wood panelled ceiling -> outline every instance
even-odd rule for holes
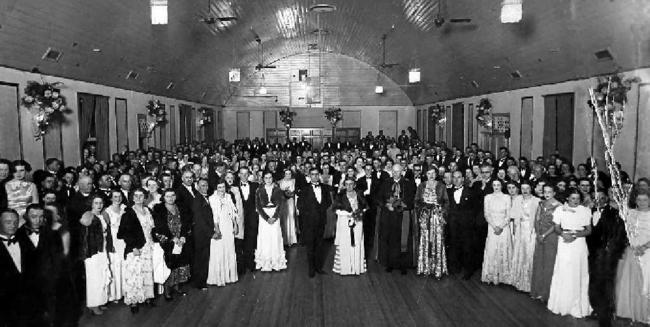
[[[228,70],[232,67],[250,68],[258,64],[260,51],[254,36],[259,36],[264,47],[264,65],[316,48],[353,57],[370,65],[382,63],[381,35],[386,34],[387,62],[400,65],[380,70],[403,88],[415,104],[556,82],[650,65],[650,0],[524,0],[524,18],[520,24],[500,24],[500,0],[450,0],[442,5],[442,15],[448,21],[438,28],[432,23],[438,11],[438,0],[327,0],[338,8],[331,13],[318,14],[308,11],[314,0],[211,0],[211,16],[237,16],[237,20],[207,25],[199,20],[208,14],[208,0],[169,0],[169,25],[151,26],[149,0],[0,0],[0,65],[26,70],[36,69],[44,74],[60,76],[205,103],[222,104],[228,91]],[[416,85],[407,85],[407,71],[412,67],[422,68],[422,82]],[[63,55],[58,62],[41,60],[42,55],[48,47],[61,50]],[[597,60],[593,52],[609,48],[614,60]],[[469,24],[451,24],[449,18],[472,18]],[[124,78],[131,69],[140,75],[134,80]],[[317,32],[319,19],[323,32],[320,44]],[[510,76],[515,71],[522,73],[520,79]],[[175,87],[167,89],[171,81]]]

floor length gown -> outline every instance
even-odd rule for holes
[[[154,226],[153,218],[149,210],[145,208],[144,213],[137,212],[139,210],[134,210],[141,226],[145,239],[145,244],[140,250],[140,256],[136,256],[132,251],[127,255],[123,265],[123,284],[124,304],[129,305],[136,304],[145,302],[145,300],[154,298],[154,294],[153,251],[154,243],[151,233]]]
[[[420,228],[420,236],[418,246],[417,274],[431,275],[437,278],[441,278],[448,273],[447,264],[447,257],[445,245],[444,234],[445,219],[440,205],[437,200],[436,187],[424,187],[422,198],[424,203],[418,211],[417,215]]]
[[[557,252],[558,236],[554,231],[545,238],[544,242],[537,242],[535,246],[533,261],[533,269],[531,281],[531,287],[530,294],[532,298],[547,301],[549,294],[551,281],[555,264],[555,259]],[[547,200],[540,202],[538,212],[535,219],[535,234],[539,235],[546,232],[553,226],[553,212],[562,204],[557,201],[552,202]]]
[[[650,250],[646,250],[644,254],[639,257],[635,255],[632,248],[628,246],[619,264],[618,268],[616,286],[616,315],[622,317],[645,323],[650,325]],[[650,241],[650,212],[640,212],[631,208],[628,220],[628,226],[636,231],[636,235],[630,238],[630,244],[634,246],[643,245]]]
[[[221,196],[215,193],[209,199],[210,205],[213,213],[213,217],[215,228],[218,227],[221,233],[221,238],[217,240],[213,238],[210,245],[210,255],[208,271],[207,284],[211,285],[224,286],[229,283],[233,283],[238,281],[237,266],[234,238],[234,227],[236,223],[237,215],[236,207],[229,195]]]
[[[577,318],[581,318],[590,314],[592,310],[588,295],[589,276],[588,255],[588,250],[585,237],[579,237],[569,244],[560,238],[558,242],[556,258],[547,307],[552,312],[563,315],[570,315]],[[553,222],[558,225],[564,230],[581,231],[591,223],[591,213],[589,209],[583,206],[571,207],[561,207],[554,212]]]
[[[520,202],[519,200],[516,205],[521,205],[521,215],[515,221],[514,249],[513,254],[512,271],[512,285],[520,291],[530,292],[533,266],[533,259],[536,242],[536,236],[534,228],[535,216],[540,200],[539,198],[532,196],[526,199],[522,197]]]
[[[295,214],[295,195],[287,198],[284,208],[284,213],[282,216],[283,223],[281,224],[284,228],[283,235],[285,244],[290,246],[298,243],[297,234]],[[284,192],[288,192],[295,193],[295,179],[285,180],[284,179],[279,181],[279,185],[280,189]]]
[[[336,247],[336,251],[334,261],[333,272],[342,275],[359,275],[366,272],[365,250],[364,245],[363,224],[362,220],[357,221],[353,218],[352,213],[344,210],[336,210],[337,217],[336,234],[334,243]],[[359,206],[355,193],[354,197],[348,197],[352,210],[357,211]]]
[[[111,274],[108,256],[106,249],[106,242],[104,241],[103,248],[102,250],[85,259],[84,262],[86,282],[86,306],[90,308],[100,306],[106,304],[109,299],[109,290],[111,282]],[[108,226],[103,217],[101,216],[95,216],[93,219],[100,220],[105,240],[107,233]]]
[[[281,225],[279,221],[275,221],[272,225],[260,215],[259,220],[257,243],[257,248],[255,251],[255,255],[256,269],[260,269],[262,271],[279,271],[287,268],[287,263],[282,236]],[[269,217],[273,216],[277,207],[271,208],[262,208]]]
[[[484,209],[485,217],[489,225],[485,246],[481,280],[484,282],[496,284],[503,283],[509,284],[511,281],[512,240],[512,235],[509,223],[510,215],[510,196],[502,193],[497,194],[489,194],[485,197],[484,204]],[[501,227],[502,231],[499,235],[495,234],[495,227]]]
[[[115,252],[109,253],[110,266],[112,274],[112,279],[109,290],[109,301],[117,301],[122,298],[123,270],[124,253],[125,249],[125,242],[122,240],[117,238],[122,215],[126,206],[121,204],[119,212],[114,212],[111,208],[107,208],[105,212],[108,216],[110,222],[111,234]]]

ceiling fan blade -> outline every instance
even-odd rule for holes
[[[231,16],[226,16],[224,17],[217,17],[216,19],[222,22],[226,22],[237,21],[238,19],[237,17]]]
[[[449,21],[452,23],[469,23],[473,20],[469,18],[451,18]]]

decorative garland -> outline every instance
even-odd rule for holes
[[[480,126],[485,127],[483,128],[491,129],[493,125],[492,106],[488,98],[484,98],[480,100],[480,101],[477,107],[478,112],[477,113],[476,118]]]
[[[330,107],[323,112],[325,113],[324,117],[331,123],[332,127],[335,127],[338,122],[338,121],[342,120],[342,112],[341,108],[335,107]]]
[[[293,122],[293,117],[297,115],[297,113],[295,112],[290,111],[290,110],[289,106],[279,112],[281,122],[284,123],[284,124],[286,128],[290,128],[292,126]]]
[[[58,86],[63,84],[61,82],[47,83],[39,83],[35,81],[29,81],[24,90],[24,95],[21,99],[21,104],[32,112],[33,134],[35,139],[37,140],[47,133],[48,126],[52,120],[64,120],[63,113],[66,109],[66,101],[65,97],[61,95]]]
[[[446,112],[443,105],[437,104],[433,106],[428,107],[431,112],[431,118],[434,123],[439,126],[444,126],[446,122],[447,118],[446,116]]]
[[[630,187],[624,184],[620,171],[616,165],[615,150],[616,139],[620,134],[623,128],[625,107],[627,100],[627,93],[631,88],[631,84],[641,82],[638,77],[623,80],[625,79],[618,75],[614,75],[598,78],[598,87],[589,89],[590,101],[589,99],[588,104],[595,114],[598,122],[600,126],[605,147],[605,162],[611,178],[612,186],[613,199],[618,206],[621,219],[625,222],[626,230],[629,239],[637,234],[637,226],[632,226],[628,220],[629,210]],[[594,173],[595,182],[597,185],[597,173]],[[596,163],[592,157],[592,163]]]
[[[146,106],[148,115],[154,118],[154,120],[147,123],[148,137],[151,137],[154,129],[158,126],[166,123],[166,114],[164,105],[159,100],[155,100],[151,99]]]

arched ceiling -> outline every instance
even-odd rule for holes
[[[387,62],[400,65],[380,70],[400,85],[415,104],[556,82],[650,65],[650,0],[524,0],[524,18],[520,24],[500,24],[500,0],[443,0],[442,14],[448,22],[437,28],[433,23],[439,4],[438,0],[327,0],[338,10],[318,15],[308,10],[314,0],[212,0],[210,12],[214,16],[237,16],[237,20],[207,25],[199,20],[208,14],[208,0],[169,0],[169,25],[151,26],[148,0],[0,0],[0,65],[119,87],[206,103],[221,104],[228,91],[228,69],[241,66],[243,73],[259,63],[259,48],[255,39],[258,35],[264,47],[264,65],[296,54],[319,50],[343,54],[373,65],[382,63],[381,36],[387,34]],[[410,67],[421,67],[422,83],[408,86],[407,73]],[[63,51],[59,62],[41,60],[48,46]],[[593,52],[609,48],[614,60],[598,60]],[[451,24],[449,18],[472,18],[471,23]],[[129,70],[139,73],[136,79],[125,79]],[[319,19],[323,32],[320,43],[316,31]],[[518,79],[511,76],[516,70],[522,75]]]

